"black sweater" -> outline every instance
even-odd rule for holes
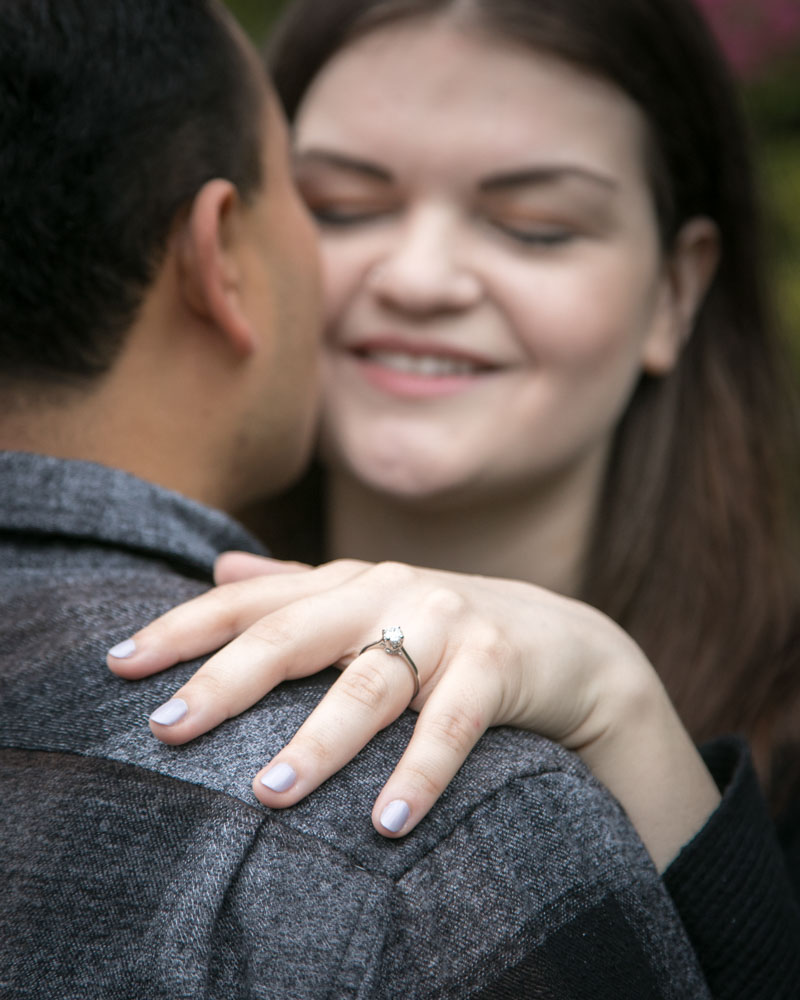
[[[780,819],[777,830],[771,819],[744,741],[726,737],[704,747],[703,756],[724,797],[708,823],[682,851],[663,876],[695,948],[714,1000],[800,1000],[800,864],[800,803],[793,803]]]

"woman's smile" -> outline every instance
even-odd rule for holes
[[[468,391],[485,382],[487,378],[509,370],[506,366],[478,353],[420,339],[410,340],[397,335],[385,334],[358,339],[346,348],[329,348],[329,363],[332,369],[331,378],[339,377],[335,370],[337,366],[349,366],[366,384],[387,395],[407,399],[429,399]]]

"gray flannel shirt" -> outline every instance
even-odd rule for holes
[[[495,730],[485,737],[427,820],[403,841],[384,840],[370,826],[371,805],[413,731],[414,715],[407,713],[309,799],[286,811],[269,811],[252,796],[251,778],[288,740],[330,684],[331,672],[280,688],[251,710],[185,747],[168,747],[151,736],[145,717],[198,667],[192,663],[140,682],[119,680],[104,667],[105,651],[160,613],[209,587],[212,559],[224,548],[257,549],[257,544],[225,516],[112,469],[24,454],[0,454],[0,997],[74,1000],[428,998],[536,998],[540,1000],[702,998],[709,995],[670,900],[622,810],[573,755],[523,732]]]

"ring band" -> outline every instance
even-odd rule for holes
[[[382,638],[371,643],[362,648],[359,655],[375,647],[380,647],[390,655],[399,655],[404,659],[411,672],[414,683],[414,691],[412,700],[417,696],[420,690],[420,684],[418,668],[403,646],[404,634],[400,626],[392,626],[382,630]]]

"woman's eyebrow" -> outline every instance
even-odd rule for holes
[[[481,181],[479,186],[481,191],[490,192],[534,185],[538,186],[555,183],[563,179],[574,178],[586,180],[610,190],[616,190],[619,184],[611,177],[584,167],[568,165],[543,165],[535,167],[523,168],[506,173],[491,176]]]
[[[296,165],[319,164],[354,173],[390,184],[393,180],[392,174],[384,168],[374,163],[327,150],[317,150],[313,149],[295,151],[294,158]]]

